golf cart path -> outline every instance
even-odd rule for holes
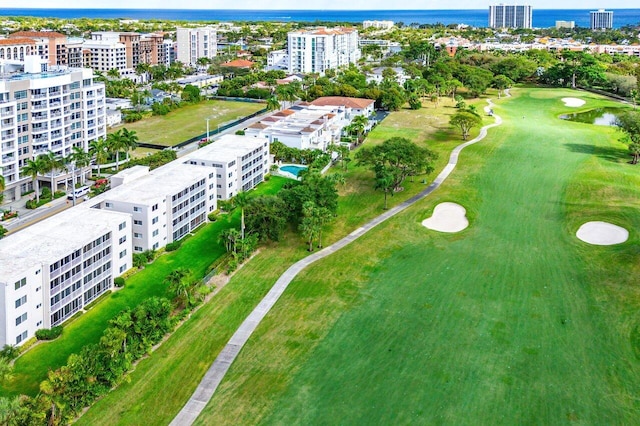
[[[341,249],[373,228],[431,194],[445,181],[457,165],[459,154],[464,148],[480,141],[486,137],[488,129],[502,124],[501,116],[493,115],[495,119],[494,123],[481,128],[480,133],[477,137],[454,148],[446,166],[429,186],[418,194],[381,214],[338,241],[300,260],[287,269],[279,278],[270,290],[243,322],[217,357],[188,401],[169,425],[174,426],[181,426],[192,425],[210,400],[230,367],[247,341],[263,319],[275,304],[291,282],[299,273],[309,265]],[[487,100],[489,105],[484,108],[485,112],[489,113],[493,106],[492,100]]]

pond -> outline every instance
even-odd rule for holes
[[[588,111],[561,115],[559,118],[570,121],[605,126],[614,126],[618,114],[625,110],[621,108],[611,107],[607,107],[603,108],[598,108]]]

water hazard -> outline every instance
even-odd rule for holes
[[[623,108],[609,107],[597,108],[589,111],[566,114],[561,115],[559,118],[570,121],[605,126],[614,126],[617,118],[617,115],[623,112]]]

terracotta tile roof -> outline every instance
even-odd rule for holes
[[[311,105],[320,106],[345,106],[350,108],[354,108],[361,109],[366,108],[375,102],[375,100],[359,98],[344,97],[334,96],[328,96],[319,98],[310,103]]]
[[[221,64],[223,65],[221,66],[228,67],[245,68],[249,68],[253,66],[254,62],[247,60],[241,59],[237,59],[232,61]]]
[[[264,122],[276,122],[280,121],[281,118],[276,117],[272,116],[268,116],[270,117],[266,117],[260,121]]]
[[[66,38],[66,35],[57,32],[49,31],[19,31],[9,35],[10,38],[17,37],[43,38]]]
[[[269,127],[269,126],[259,123],[256,123],[249,125],[248,128],[257,129],[264,129]]]
[[[307,127],[303,129],[299,132],[302,133],[312,133],[316,131],[317,130],[310,127]]]
[[[295,114],[295,112],[289,109],[286,109],[273,114],[273,116],[284,117],[286,117]]]
[[[35,45],[35,41],[33,39],[27,38],[21,38],[15,37],[17,38],[5,39],[0,39],[0,45],[9,45],[26,44]]]

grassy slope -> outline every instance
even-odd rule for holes
[[[398,423],[511,424],[518,423],[553,424],[577,421],[584,424],[634,424],[640,412],[636,396],[640,373],[630,334],[637,326],[638,293],[633,278],[637,268],[639,169],[628,166],[625,149],[611,129],[555,121],[555,115],[566,109],[558,99],[568,95],[588,99],[588,108],[606,103],[591,95],[567,91],[523,90],[521,96],[494,110],[506,119],[505,125],[492,132],[490,138],[462,153],[462,166],[436,194],[342,251],[306,270],[292,285],[244,349],[199,422],[203,424],[246,423],[311,424]],[[458,201],[467,208],[472,226],[460,234],[447,235],[428,231],[418,225],[440,201]],[[573,235],[580,224],[589,220],[609,220],[630,230],[630,242],[614,247],[593,247],[580,242]]]
[[[224,253],[224,248],[216,240],[220,231],[232,225],[238,225],[239,219],[237,213],[232,217],[222,216],[221,220],[206,225],[193,236],[187,239],[178,251],[161,256],[143,270],[127,279],[125,288],[112,294],[77,319],[65,326],[64,333],[60,338],[33,348],[16,361],[13,380],[2,388],[2,395],[22,393],[32,395],[37,393],[40,382],[45,379],[49,368],[55,369],[65,364],[70,354],[79,352],[82,347],[88,344],[97,343],[110,319],[126,308],[135,306],[148,297],[157,296],[170,297],[163,279],[178,266],[190,269],[196,278],[204,276],[209,265]],[[257,194],[278,192],[287,179],[274,177],[268,184],[264,184],[253,193]]]
[[[257,103],[222,101],[206,101],[192,105],[187,105],[172,112],[165,116],[155,116],[133,123],[128,123],[123,126],[136,132],[140,142],[168,146],[172,146],[206,132],[206,118],[210,118],[210,130],[216,129],[219,124],[224,124],[235,119],[249,115],[263,108],[263,104]],[[114,131],[120,128],[113,128]]]
[[[234,276],[230,283],[149,358],[141,362],[131,377],[131,383],[123,385],[97,403],[80,419],[79,424],[134,424],[140,421],[141,412],[148,424],[164,424],[169,422],[187,400],[214,359],[242,321],[289,265],[307,254],[299,237],[289,234],[285,240],[264,250]],[[430,141],[429,146],[441,152],[440,169],[460,137],[447,127],[448,118],[437,118],[451,114],[456,111],[444,101],[439,109],[425,108],[418,111],[405,110],[392,114],[370,134],[366,144],[380,143],[386,138],[405,135],[407,129],[418,137],[414,141],[422,143],[436,135],[448,134],[449,142],[440,144],[436,147]],[[380,213],[383,200],[381,193],[373,191],[372,173],[351,163],[347,176],[347,185],[341,188],[342,196],[339,207],[339,220],[332,224],[325,236],[325,241],[333,241],[351,231],[360,224]],[[405,199],[425,187],[418,178],[414,183],[405,184],[406,191],[390,199],[390,205]]]

